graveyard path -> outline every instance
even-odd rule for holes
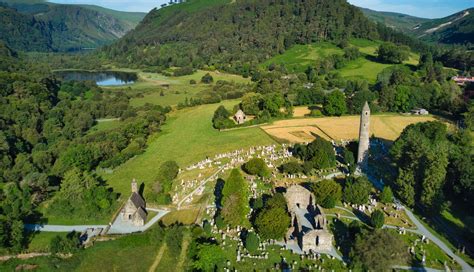
[[[159,251],[152,265],[148,271],[151,272],[155,272],[159,264],[164,253],[167,248],[166,242],[164,242]]]
[[[219,174],[224,168],[222,165],[216,172],[207,178],[207,179],[200,183],[200,185],[195,188],[192,192],[185,196],[182,200],[178,202],[177,206],[177,210],[180,210],[184,202],[191,197],[198,191],[200,187],[204,186],[209,181]]]
[[[399,200],[395,199],[395,203],[400,204],[404,210],[408,217],[414,224],[417,228],[418,233],[424,236],[430,240],[435,244],[448,255],[454,259],[462,268],[462,271],[472,271],[473,269],[469,264],[460,257],[454,253],[448,245],[447,245],[424,226],[422,222],[414,215],[412,211],[403,205]],[[384,185],[381,181],[378,181],[371,176],[367,175],[368,179],[373,183],[373,185],[379,189],[382,189]]]
[[[430,240],[443,250],[446,254],[453,258],[457,263],[461,265],[463,271],[472,271],[472,267],[460,257],[453,252],[446,244],[437,237],[430,232],[412,212],[412,211],[406,208],[404,208],[405,211],[407,215],[421,233]]]

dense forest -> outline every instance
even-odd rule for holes
[[[2,191],[0,195],[0,245],[18,252],[27,244],[22,225],[26,222],[35,222],[41,216],[36,209],[43,201],[51,199],[54,204],[48,208],[48,214],[69,214],[73,216],[94,218],[107,213],[114,207],[117,196],[103,181],[91,171],[97,168],[113,168],[145,150],[148,135],[158,131],[165,120],[165,114],[170,110],[158,106],[146,105],[139,108],[129,107],[128,97],[122,93],[112,93],[103,91],[92,82],[60,82],[43,69],[34,68],[35,64],[19,56],[5,45],[1,45],[0,102],[0,181]],[[101,132],[89,133],[89,129],[95,124],[97,119],[106,117],[111,118],[120,118],[121,126],[117,129]]]
[[[377,25],[368,20],[359,9],[342,0],[334,1],[267,1],[242,0],[233,2],[219,1],[212,5],[206,5],[206,1],[195,1],[151,11],[137,28],[113,45],[104,48],[103,53],[107,56],[124,65],[137,65],[167,67],[172,66],[193,66],[198,67],[206,65],[247,75],[252,68],[269,57],[283,52],[296,44],[305,44],[321,41],[329,41],[343,45],[351,38],[379,39],[404,43],[416,48],[424,46],[405,35],[397,33],[382,25]]]

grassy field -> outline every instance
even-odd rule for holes
[[[50,243],[53,238],[59,235],[65,237],[69,233],[63,233],[43,232],[39,232],[34,234],[28,246],[28,252],[49,252],[50,248]]]
[[[304,72],[308,65],[323,57],[335,54],[343,54],[343,50],[332,44],[324,42],[307,45],[296,45],[285,52],[284,54],[278,55],[268,60],[261,65],[261,68],[265,68],[272,63],[277,64],[283,64],[290,72]],[[358,59],[348,62],[345,67],[339,70],[342,76],[348,78],[363,78],[374,84],[378,73],[386,68],[392,66],[392,64],[386,64],[378,62],[375,58],[377,49],[381,42],[377,41],[371,41],[363,39],[352,39],[350,42],[351,45],[357,47],[363,55]],[[412,53],[411,52],[409,60],[405,61],[404,64],[409,65],[414,65],[418,64],[419,55]]]
[[[220,132],[212,128],[211,120],[213,113],[220,104],[213,104],[209,105],[204,105],[173,112],[159,134],[151,138],[146,152],[128,161],[116,169],[111,173],[102,173],[102,177],[113,187],[115,191],[128,195],[130,191],[130,182],[134,177],[140,182],[145,182],[145,191],[148,187],[155,179],[158,167],[165,161],[170,160],[176,160],[181,167],[185,167],[190,164],[204,159],[208,156],[212,156],[216,154],[257,145],[270,144],[275,142],[259,128],[248,128],[223,132]],[[239,102],[236,101],[225,101],[222,104],[229,108]]]
[[[35,268],[35,271],[147,271],[153,262],[161,244],[153,239],[153,233],[149,232],[116,237],[112,240],[103,242],[96,242],[93,247],[78,251],[72,257],[64,259],[53,257],[42,257],[23,260],[13,259],[6,262],[0,263],[0,271],[14,271],[20,265],[30,265]],[[51,234],[39,234],[41,238],[37,238],[38,247],[45,243],[39,241],[51,239]]]
[[[266,132],[275,138],[290,142],[308,142],[315,138],[315,135],[328,139],[337,141],[342,140],[356,139],[358,137],[360,116],[344,116],[342,117],[308,118],[300,119],[295,119],[278,121],[270,125],[262,127]],[[383,139],[390,140],[395,140],[407,125],[419,122],[432,121],[436,119],[431,116],[418,116],[391,114],[385,114],[383,115],[375,115],[371,116],[370,125],[370,134]]]
[[[165,106],[172,106],[185,101],[186,98],[196,98],[200,92],[211,88],[219,80],[244,84],[251,84],[250,78],[243,78],[242,76],[214,71],[209,71],[197,70],[194,74],[178,77],[170,76],[170,77],[160,74],[143,72],[139,70],[125,69],[119,69],[117,70],[128,72],[134,72],[138,74],[139,80],[133,84],[125,86],[109,87],[104,87],[104,89],[115,91],[123,91],[132,97],[131,101],[131,105],[136,106],[140,106],[149,103]],[[206,73],[210,73],[214,80],[214,84],[204,84],[199,82]],[[198,84],[190,84],[190,80],[195,80]],[[169,88],[164,88],[163,85],[169,85]]]
[[[268,60],[259,66],[264,69],[271,64],[277,64],[284,65],[289,71],[296,72],[304,72],[307,66],[311,65],[314,61],[323,57],[335,54],[343,54],[343,50],[332,44],[327,42],[321,42],[321,43],[305,45],[296,45],[289,49],[284,54],[278,55]]]
[[[105,131],[120,127],[121,124],[119,120],[117,119],[109,119],[107,120],[101,120],[88,131],[89,134],[92,134],[96,132]]]

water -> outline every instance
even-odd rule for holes
[[[62,79],[66,81],[94,81],[99,86],[120,86],[130,84],[135,82],[138,78],[136,73],[125,72],[111,71],[92,72],[86,71],[59,71],[54,73]]]

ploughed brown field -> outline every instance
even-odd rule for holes
[[[276,121],[271,125],[261,127],[268,134],[277,139],[295,143],[311,142],[318,135],[326,139],[336,141],[358,139],[360,116],[344,116],[342,117],[308,118],[300,119],[296,119]],[[380,138],[393,141],[398,138],[403,129],[409,125],[420,122],[432,121],[436,120],[433,116],[393,115],[373,115],[370,119],[370,135]]]

